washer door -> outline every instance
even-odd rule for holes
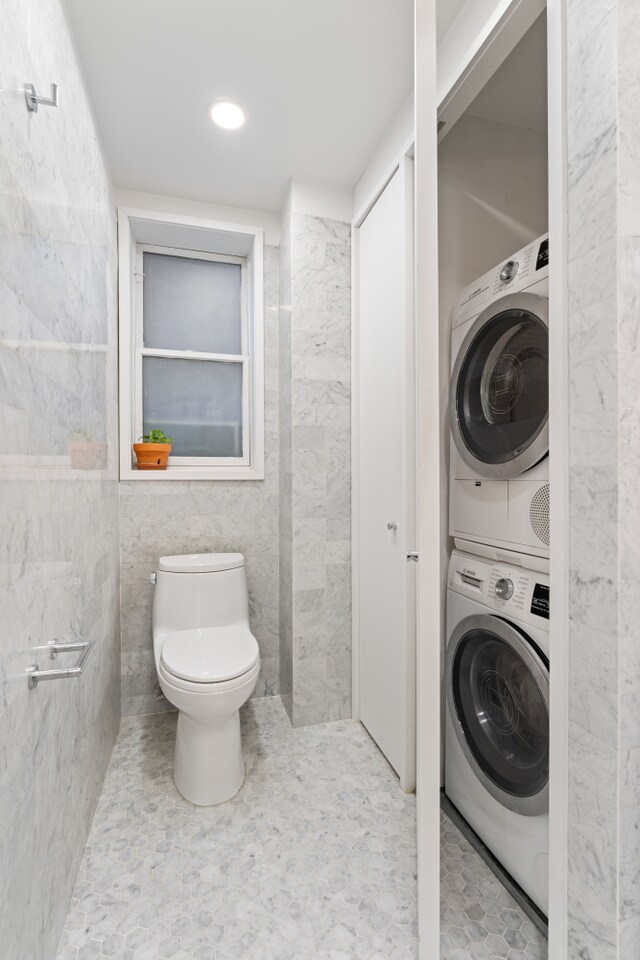
[[[460,348],[452,376],[450,398],[450,420],[453,439],[463,460],[483,477],[502,479],[518,476],[539,462],[548,452],[548,299],[532,294],[515,294],[505,296],[482,312],[471,327]]]
[[[549,724],[549,675],[547,663],[529,638],[509,622],[492,615],[474,615],[466,618],[455,628],[447,647],[445,684],[448,709],[458,740],[473,771],[493,797],[509,810],[528,816],[540,815],[548,810]]]

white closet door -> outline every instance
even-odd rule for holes
[[[409,551],[415,550],[414,335],[413,308],[413,162],[406,158],[359,228],[357,270],[359,314],[358,343],[359,378],[357,432],[359,464],[356,496],[359,502],[357,527],[360,719],[400,777],[402,788],[410,792],[415,786],[415,562],[406,559]]]

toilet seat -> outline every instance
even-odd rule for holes
[[[260,660],[249,671],[231,680],[218,682],[196,682],[185,680],[169,673],[161,662],[158,667],[159,680],[172,690],[185,692],[195,699],[201,697],[205,699],[213,697],[217,700],[221,698],[223,694],[230,693],[244,687],[254,685],[260,671]]]
[[[197,628],[169,633],[162,646],[160,663],[167,675],[176,680],[182,680],[189,684],[189,688],[202,684],[209,686],[245,677],[259,662],[259,648],[255,638],[245,624],[231,624],[224,626]]]

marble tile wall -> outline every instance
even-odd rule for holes
[[[618,663],[619,691],[619,756],[618,760],[619,808],[619,958],[640,956],[640,545],[640,155],[640,132],[638,121],[640,114],[640,6],[633,0],[622,0],[618,5],[617,27],[619,67],[618,100],[618,220],[617,243],[618,269],[618,364],[619,482],[618,505],[619,542]]]
[[[0,953],[8,960],[46,960],[53,958],[119,722],[120,692],[116,382],[116,233],[110,185],[60,0],[0,0],[0,64],[0,610]],[[53,638],[93,641],[93,654],[81,678],[41,684],[29,691],[24,670],[37,659],[41,669],[54,665],[40,648]],[[31,81],[45,95],[52,80],[59,84],[60,106],[28,113],[22,86]],[[75,654],[60,654],[56,666],[72,665]]]
[[[291,450],[281,461],[281,478],[286,484],[281,493],[281,528],[285,542],[283,564],[288,569],[287,551],[291,549],[291,636],[285,633],[280,643],[291,656],[292,694],[284,701],[295,726],[350,717],[351,707],[350,475],[350,227],[347,223],[295,213],[291,214],[284,254],[286,283],[281,296],[281,399],[281,418],[291,425]],[[281,620],[289,621],[289,610],[281,610]]]
[[[251,625],[260,647],[262,668],[254,696],[259,697],[279,693],[279,554],[278,293],[278,250],[266,245],[264,265],[265,350],[265,481],[181,481],[121,482],[120,487],[121,594],[122,650],[122,715],[140,715],[174,708],[159,693],[152,646],[151,617],[153,590],[148,579],[160,555],[212,551],[239,551],[246,556]]]
[[[286,223],[279,246],[278,294],[279,300],[279,352],[280,362],[279,425],[280,429],[279,464],[279,506],[280,510],[279,541],[279,614],[280,633],[279,646],[280,692],[289,717],[293,716],[292,694],[293,688],[293,597],[292,574],[293,537],[292,486],[292,354],[291,303],[292,298],[291,277],[291,224]]]
[[[640,955],[640,820],[638,802],[640,782],[640,488],[638,481],[640,462],[640,320],[637,291],[640,287],[640,138],[638,134],[640,11],[632,0],[571,0],[567,3],[569,300],[570,376],[570,620],[569,894],[569,960],[623,960]]]

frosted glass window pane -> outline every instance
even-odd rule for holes
[[[143,330],[144,346],[155,349],[190,350],[202,352],[233,354],[241,354],[241,265],[144,252],[143,257]]]
[[[242,364],[190,359],[174,359],[154,357],[143,357],[143,433],[147,433],[152,429],[160,429],[173,439],[172,456],[197,457],[242,457]]]

